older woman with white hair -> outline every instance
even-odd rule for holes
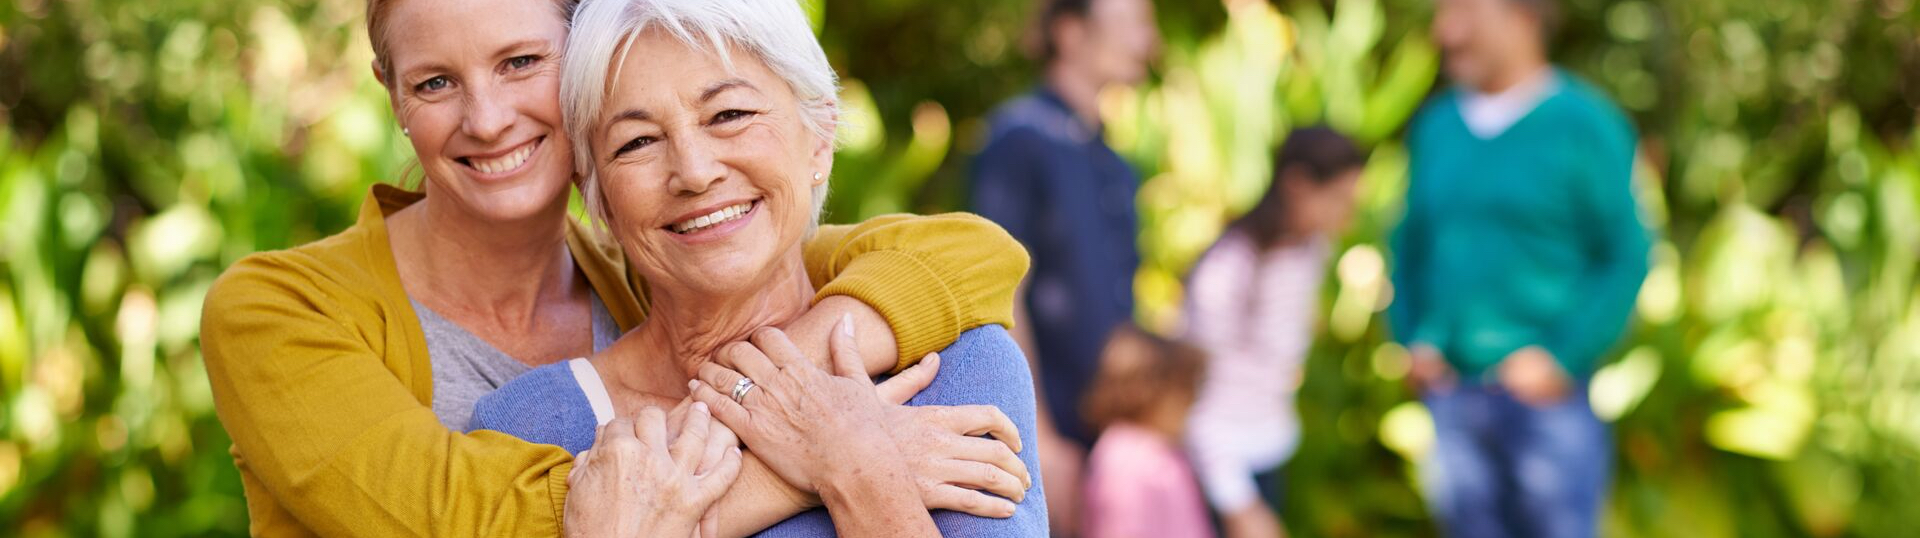
[[[926,501],[895,492],[929,489],[915,483],[904,456],[923,449],[882,425],[889,409],[874,394],[854,346],[852,325],[843,323],[831,346],[837,378],[809,363],[775,327],[801,313],[814,290],[803,265],[803,241],[815,227],[834,158],[836,78],[799,7],[790,0],[589,0],[580,5],[570,37],[560,96],[588,204],[650,288],[653,316],[600,354],[531,371],[477,402],[471,429],[490,429],[579,452],[591,446],[598,426],[649,408],[672,406],[689,393],[743,441],[748,451],[794,488],[818,494],[824,506],[767,527],[762,536],[872,535],[1037,536],[1046,533],[1046,512],[1041,490],[985,463],[964,462],[978,479],[933,488],[970,486],[1007,496],[1002,519],[929,509]],[[1034,444],[1035,394],[1024,358],[1003,327],[990,325],[967,331],[945,351],[936,378],[907,404],[993,406],[1011,419],[1018,431],[992,433],[1025,448]],[[652,535],[683,535],[696,513],[659,518],[682,523],[647,528]],[[989,454],[996,440],[965,437],[967,448]],[[1024,470],[1038,469],[1033,449],[1018,451]],[[705,514],[725,521],[734,516],[723,501]],[[709,510],[683,502],[678,511]],[[727,344],[750,334],[752,344]]]

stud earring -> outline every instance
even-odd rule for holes
[[[815,172],[812,177],[812,178],[816,183],[822,180],[823,175],[819,172]]]
[[[409,128],[403,127],[403,136],[410,137],[410,130]]]

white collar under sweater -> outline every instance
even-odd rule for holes
[[[1518,83],[1498,93],[1486,94],[1463,88],[1460,94],[1460,113],[1465,124],[1473,135],[1483,140],[1488,140],[1497,137],[1534,110],[1557,89],[1558,80],[1552,67],[1543,67],[1537,72]]]

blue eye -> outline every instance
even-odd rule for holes
[[[416,92],[431,92],[443,89],[450,85],[450,79],[444,76],[436,76],[420,83],[415,86]]]
[[[535,56],[531,55],[512,57],[507,62],[508,67],[515,69],[523,69],[534,64],[539,59]]]

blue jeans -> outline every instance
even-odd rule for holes
[[[1597,515],[1609,483],[1613,450],[1610,428],[1592,413],[1584,385],[1576,385],[1567,401],[1539,409],[1519,402],[1497,386],[1463,384],[1449,392],[1428,394],[1424,399],[1433,417],[1436,434],[1433,452],[1420,470],[1428,500],[1446,535],[1455,538],[1560,538],[1593,537],[1597,531]]]

